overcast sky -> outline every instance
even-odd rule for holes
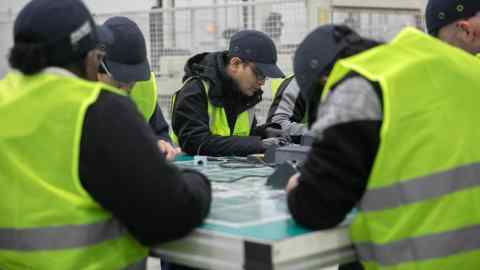
[[[156,0],[83,0],[87,5],[92,13],[106,13],[124,11],[128,11],[149,10],[156,2]],[[0,0],[0,12],[7,12],[10,8],[15,14],[30,0]]]

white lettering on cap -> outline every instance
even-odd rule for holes
[[[92,29],[91,25],[89,21],[86,21],[83,25],[78,28],[78,29],[71,33],[70,38],[71,44],[74,46],[83,38],[91,33]]]

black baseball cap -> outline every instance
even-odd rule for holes
[[[22,44],[20,43],[42,46],[45,48],[49,65],[65,65],[83,59],[88,52],[96,48],[100,37],[105,40],[111,39],[111,35],[106,31],[99,32],[89,11],[82,1],[78,0],[32,0],[21,10],[15,21],[14,28],[14,44]]]
[[[315,83],[319,81],[321,76],[327,74],[333,66],[337,59],[339,54],[350,44],[354,43],[362,39],[360,36],[348,27],[330,24],[319,27],[309,34],[301,43],[297,49],[294,58],[294,73],[297,81],[302,92],[306,93],[307,96],[310,96],[310,92]]]
[[[146,42],[141,31],[135,22],[126,17],[117,16],[108,19],[100,28],[104,29],[113,33],[113,43],[106,40],[103,42],[106,53],[104,60],[106,66],[108,70],[112,75],[115,80],[126,83],[141,81],[147,81],[150,77],[150,68],[147,56]]]
[[[271,38],[264,33],[254,30],[242,30],[233,35],[230,41],[229,51],[229,55],[238,57],[244,60],[254,62],[256,67],[267,77],[274,78],[286,77],[277,65],[277,51],[274,43]]]
[[[428,33],[432,35],[437,35],[439,30],[441,28],[458,20],[473,17],[476,13],[480,11],[480,0],[429,0],[426,9],[425,14],[427,29]]]

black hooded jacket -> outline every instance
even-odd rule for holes
[[[226,73],[227,52],[199,53],[188,60],[185,69],[184,82],[193,77],[176,94],[172,115],[172,128],[177,136],[181,149],[190,155],[231,156],[243,156],[255,153],[261,153],[265,151],[261,139],[263,132],[263,128],[255,129],[256,121],[253,122],[251,136],[244,137],[236,136],[218,136],[211,134],[209,126],[208,99],[214,107],[224,107],[230,129],[233,131],[237,117],[243,112],[253,107],[261,101],[262,91],[258,91],[254,96],[250,97],[241,94],[237,85]],[[209,88],[207,97],[202,81],[208,82]]]

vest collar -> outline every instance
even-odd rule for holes
[[[43,73],[51,74],[56,75],[68,77],[73,78],[78,78],[78,76],[66,69],[58,67],[48,67],[42,70]]]

